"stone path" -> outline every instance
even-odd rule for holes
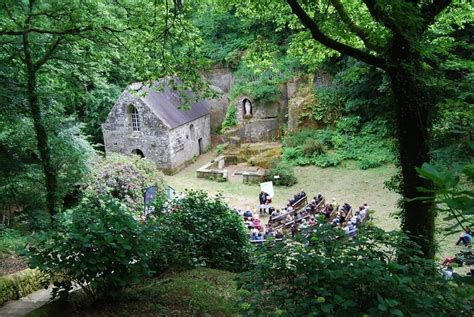
[[[8,302],[4,305],[0,307],[0,317],[16,317],[23,316],[42,306],[47,304],[50,302],[51,294],[51,288],[47,289],[48,290],[43,289],[39,290],[28,295],[18,300]]]

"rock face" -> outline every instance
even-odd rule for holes
[[[208,100],[210,116],[211,116],[211,128],[213,132],[217,132],[217,131],[221,126],[226,114],[229,103],[229,93],[234,83],[234,76],[231,71],[224,67],[220,67],[218,66],[202,74],[203,79],[207,81],[211,86],[212,89],[219,95],[216,99]]]
[[[240,138],[240,142],[244,143],[253,142],[271,142],[281,138],[283,128],[287,125],[289,130],[291,131],[302,125],[308,125],[308,122],[300,122],[299,117],[305,107],[315,102],[313,91],[313,82],[323,85],[329,79],[319,73],[313,79],[305,78],[298,78],[280,85],[279,90],[279,95],[274,102],[264,102],[253,100],[251,96],[244,94],[230,101],[229,94],[233,87],[235,78],[231,71],[223,67],[218,66],[203,74],[203,79],[207,80],[220,97],[209,101],[209,109],[211,116],[211,126],[213,132],[217,132],[221,126],[226,114],[229,103],[233,103],[236,108],[236,114],[238,122],[238,126],[226,132],[223,138],[225,142],[229,142],[231,138]]]

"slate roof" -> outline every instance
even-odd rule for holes
[[[154,84],[155,88],[151,88],[142,83],[134,83],[128,87],[132,94],[137,95],[158,117],[165,125],[172,129],[192,121],[209,114],[208,106],[206,101],[202,100],[190,103],[190,109],[179,109],[179,105],[183,105],[180,100],[180,93],[191,99],[194,98],[194,94],[190,91],[179,92],[170,88],[166,80],[164,80]]]

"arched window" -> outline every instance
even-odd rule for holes
[[[134,106],[130,105],[129,108],[130,118],[133,132],[139,132],[140,130],[140,123],[138,111]]]
[[[190,136],[191,140],[195,140],[195,129],[193,124],[191,124],[189,128],[190,130]]]

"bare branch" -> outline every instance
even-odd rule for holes
[[[311,18],[308,15],[304,10],[299,4],[297,0],[287,0],[287,2],[291,8],[293,13],[299,18],[301,22],[311,33],[313,38],[317,41],[329,48],[333,49],[339,52],[353,57],[368,64],[384,69],[387,67],[386,61],[382,58],[375,56],[363,51],[339,42],[331,38],[323,33],[315,21]]]

